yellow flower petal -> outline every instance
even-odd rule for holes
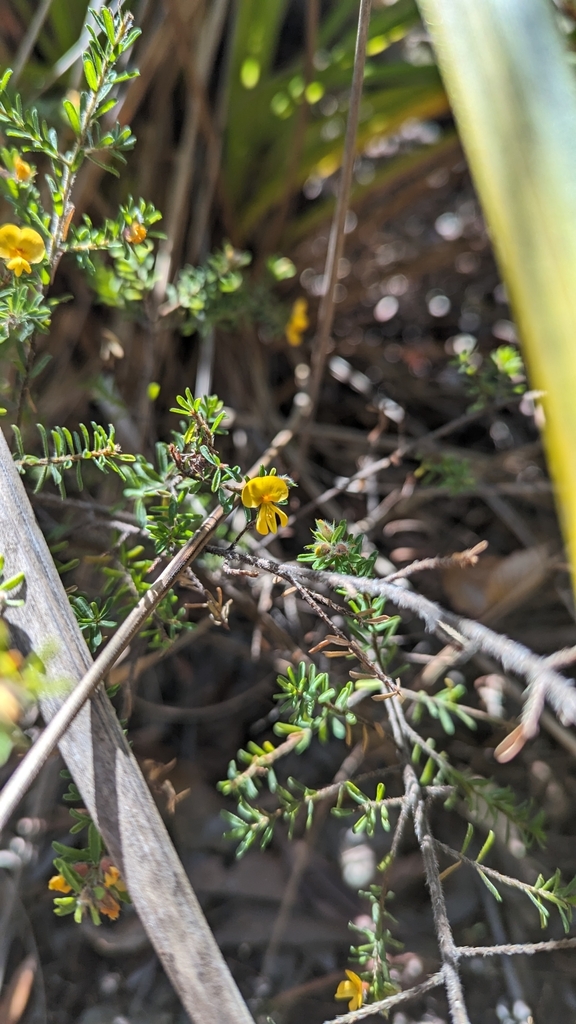
[[[262,505],[258,512],[256,520],[256,528],[258,533],[265,536],[270,532],[268,510],[268,506]]]
[[[257,531],[263,535],[267,535],[269,532],[276,533],[278,528],[276,518],[278,518],[282,527],[286,526],[288,522],[288,516],[282,509],[271,503],[264,503],[260,508],[257,516],[256,525]]]
[[[303,340],[302,333],[298,330],[292,325],[288,324],[285,331],[285,335],[288,342],[292,347],[297,347],[301,345]]]
[[[285,336],[291,346],[296,347],[302,343],[304,333],[309,326],[309,319],[307,313],[308,304],[305,298],[299,297],[293,304],[290,318],[285,329]]]
[[[37,231],[28,227],[21,228],[11,224],[5,224],[0,229],[0,258],[7,260],[7,267],[20,277],[23,272],[31,273],[31,264],[40,262],[45,257],[45,246],[42,238]]]
[[[280,522],[280,527],[285,527],[288,523],[288,515],[280,508],[276,506],[273,506],[275,515],[277,516]]]
[[[284,480],[276,475],[256,477],[245,484],[242,491],[241,499],[245,507],[255,508],[267,503],[277,502],[286,500],[288,496],[288,486]]]
[[[363,1004],[364,1000],[364,994],[368,986],[354,971],[346,970],[347,980],[340,982],[337,990],[335,994],[335,999],[349,999],[349,1010],[352,1011],[359,1009]]]
[[[19,247],[22,254],[27,258],[30,263],[38,263],[44,258],[45,252],[45,247],[43,239],[38,232],[29,227],[23,227],[20,232],[20,238]]]
[[[346,980],[340,982],[336,991],[335,996],[336,999],[350,999],[351,996],[353,996],[355,991],[353,986],[350,981]]]
[[[105,872],[104,879],[104,883],[106,887],[115,886],[117,882],[120,878],[120,873],[118,869],[113,865]]]
[[[298,298],[295,302],[293,308],[293,316],[295,320],[302,329],[306,329],[309,325],[309,320],[307,312],[308,306],[308,301],[304,298]]]
[[[7,263],[7,268],[15,273],[17,277],[21,276],[23,272],[30,273],[32,269],[30,264],[23,256],[17,255],[9,260]]]
[[[58,874],[50,879],[48,883],[48,888],[51,890],[58,891],[66,894],[70,892],[72,888],[62,875]]]
[[[10,259],[14,254],[20,234],[20,230],[18,226],[11,224],[5,224],[0,227],[0,258],[5,259]]]

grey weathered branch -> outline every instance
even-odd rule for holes
[[[459,974],[457,952],[448,917],[442,884],[433,839],[428,821],[424,794],[413,767],[410,756],[410,731],[399,701],[386,701],[386,709],[398,751],[404,765],[403,772],[405,795],[405,807],[409,809],[414,823],[414,830],[422,855],[426,879],[430,895],[437,939],[442,962],[442,976],[448,1002],[452,1024],[470,1024]],[[396,851],[399,843],[395,843]]]
[[[312,570],[295,564],[280,564],[268,559],[262,559],[237,551],[222,553],[228,559],[241,561],[267,572],[278,573],[309,585],[314,584],[347,590],[351,595],[361,593],[376,596],[383,596],[398,608],[412,613],[421,619],[427,632],[438,635],[442,639],[458,643],[469,651],[480,651],[496,659],[506,670],[522,677],[528,683],[524,693],[524,704],[521,720],[525,736],[529,738],[537,733],[540,716],[546,699],[564,723],[576,723],[576,690],[572,680],[568,680],[553,668],[554,661],[538,656],[522,644],[492,630],[486,626],[451,612],[414,591],[406,589],[384,579],[363,578],[332,572]]]
[[[576,948],[576,938],[570,937],[556,940],[545,940],[533,943],[507,943],[490,946],[457,946],[456,950],[458,957],[480,957],[518,955],[533,955],[543,952],[553,952],[559,950]]]

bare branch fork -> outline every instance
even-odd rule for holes
[[[411,738],[401,705],[392,701],[386,704],[389,718],[397,748],[404,763],[404,781],[405,793],[402,811],[397,823],[393,840],[392,851],[396,854],[409,815],[413,819],[416,836],[422,853],[427,883],[429,889],[443,969],[424,982],[396,995],[361,1008],[336,1019],[343,1024],[352,1024],[376,1013],[387,1011],[400,1004],[420,997],[435,987],[444,985],[453,1024],[470,1024],[459,974],[459,960],[472,956],[513,955],[523,953],[532,954],[576,946],[576,939],[572,938],[524,944],[505,944],[489,947],[459,947],[455,944],[447,914],[441,878],[436,857],[436,847],[449,850],[433,838],[428,821],[424,794],[409,760],[409,748],[406,741]],[[499,875],[500,880],[513,882]],[[325,1024],[336,1024],[335,1020]]]
[[[412,613],[421,619],[427,632],[459,644],[468,650],[480,651],[496,659],[504,669],[525,679],[524,706],[521,720],[525,736],[529,738],[537,733],[540,716],[546,699],[564,723],[576,723],[576,691],[573,681],[562,676],[554,669],[554,659],[540,657],[521,644],[481,624],[451,612],[414,591],[405,589],[386,579],[356,577],[332,572],[312,570],[295,564],[283,564],[235,550],[226,552],[213,547],[210,551],[220,554],[228,560],[243,562],[287,579],[295,585],[317,585],[345,589],[351,595],[362,593],[374,596],[384,596],[398,608]]]
[[[426,879],[431,899],[435,927],[442,963],[442,981],[445,988],[453,1024],[470,1024],[467,1012],[458,969],[458,956],[448,917],[432,834],[429,826],[424,795],[410,759],[410,731],[399,701],[386,701],[386,708],[395,743],[404,765],[405,806],[413,818],[415,834],[422,853]]]
[[[361,1009],[342,1015],[324,1024],[355,1024],[360,1021],[421,997],[444,983],[444,976],[441,970],[423,982],[378,1002],[365,1005]],[[576,948],[576,938],[544,941],[536,943],[514,944],[504,944],[492,946],[456,946],[455,950],[458,958],[502,956],[503,955],[534,955],[538,953]]]

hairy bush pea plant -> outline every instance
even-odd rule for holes
[[[72,259],[101,303],[156,328],[160,321],[176,325],[184,338],[248,324],[299,347],[309,323],[305,300],[296,300],[289,315],[273,290],[274,283],[294,277],[297,268],[283,256],[269,259],[264,273],[249,281],[243,274],[252,257],[225,241],[199,265],[178,270],[159,304],[153,294],[157,279],[154,226],[162,216],[149,202],[128,197],[115,216],[96,227],[86,215],[75,225],[72,189],[85,160],[118,175],[134,138],[128,127],[108,123],[121,85],[136,75],[123,61],[137,37],[130,12],[121,4],[96,11],[83,61],[85,89],[62,103],[68,125],[62,137],[11,91],[9,72],[0,81],[0,122],[9,141],[0,153],[4,165],[0,186],[17,222],[0,226],[0,339],[13,376],[4,399],[13,418],[14,462],[36,494],[52,483],[63,499],[88,489],[98,473],[111,475],[113,500],[105,513],[112,538],[91,561],[91,588],[68,587],[70,602],[90,650],[95,653],[150,589],[155,573],[195,537],[218,508],[223,512],[212,543],[199,564],[209,585],[188,568],[164,596],[138,635],[138,652],[167,652],[180,636],[197,628],[189,609],[205,606],[213,624],[227,627],[228,609],[221,586],[228,574],[266,576],[304,603],[317,623],[316,639],[305,653],[298,648],[277,678],[276,709],[268,718],[278,742],[250,740],[229,765],[218,790],[236,806],[223,812],[237,855],[271,844],[279,827],[290,837],[305,835],[327,808],[356,835],[390,833],[387,852],[378,866],[379,881],[360,893],[369,908],[369,923],[353,923],[352,969],[335,992],[354,1011],[398,993],[390,959],[401,946],[394,937],[389,876],[411,818],[422,854],[438,932],[451,936],[441,881],[462,867],[474,872],[497,902],[505,888],[514,888],[535,905],[543,928],[554,908],[567,932],[576,900],[576,879],[566,884],[558,872],[529,884],[484,864],[500,836],[512,833],[523,849],[545,840],[542,815],[488,778],[453,764],[441,744],[458,730],[474,730],[479,716],[466,686],[444,675],[435,690],[404,687],[403,627],[401,591],[378,593],[377,552],[364,534],[351,532],[346,521],[317,520],[310,542],[289,566],[261,557],[260,539],[287,527],[292,478],[265,463],[248,478],[222,455],[218,441],[226,434],[227,412],[217,395],[195,396],[186,386],[170,408],[178,421],[170,439],[158,442],[153,459],[140,451],[122,452],[114,424],[77,424],[75,428],[37,423],[37,437],[30,429],[36,384],[51,355],[39,336],[49,336],[54,307],[70,297],[50,294],[60,259]],[[103,916],[115,921],[130,896],[85,808],[72,807],[72,834],[88,833],[85,847],[55,843],[55,913],[99,924]],[[21,723],[42,685],[42,666],[36,655],[21,659],[0,630],[0,764],[29,741]],[[513,400],[524,392],[523,366],[516,348],[502,345],[483,362],[473,358],[473,345],[457,353],[457,368],[467,379],[474,410]],[[356,751],[359,758],[385,740],[394,748],[396,761],[362,774],[353,766],[319,789],[282,770],[317,744],[342,744],[343,766]],[[445,455],[423,459],[415,478],[458,494],[475,485],[468,462]],[[463,838],[458,849],[434,839],[429,822],[432,807],[439,803]],[[52,546],[62,574],[73,573],[78,564],[67,543],[54,536]],[[9,607],[23,579],[19,575],[0,583],[0,605]],[[464,647],[463,635],[443,624],[444,637]],[[72,781],[64,800],[74,805],[82,800]],[[247,524],[239,533],[232,513],[242,507]],[[446,986],[460,984],[448,956]],[[292,83],[290,111],[305,88]],[[279,91],[272,100],[278,118],[286,96]],[[193,589],[203,600],[190,605],[182,597]],[[48,189],[46,205],[38,181],[41,169]],[[242,66],[245,83],[256,69],[245,61]],[[440,855],[448,864],[439,872]]]

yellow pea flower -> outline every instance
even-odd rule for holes
[[[25,183],[31,180],[34,176],[35,172],[31,165],[24,160],[17,154],[14,159],[13,166],[13,170],[14,176],[18,182]]]
[[[363,1005],[365,993],[368,987],[368,983],[363,981],[355,972],[348,970],[344,970],[348,980],[341,981],[335,994],[335,999],[349,999],[348,1007],[350,1011],[354,1011],[358,1009]]]
[[[299,297],[293,304],[290,318],[285,329],[285,335],[288,342],[291,346],[296,347],[300,346],[303,340],[303,336],[310,324],[307,313],[308,305],[306,298]]]
[[[5,224],[0,227],[0,258],[7,261],[7,268],[15,273],[18,278],[24,273],[31,273],[31,264],[41,262],[45,255],[45,246],[40,234],[33,229],[28,227],[21,228],[12,224]]]
[[[269,532],[276,533],[277,528],[276,516],[280,522],[281,526],[285,526],[289,520],[285,512],[273,503],[286,500],[288,496],[288,486],[283,479],[275,475],[256,477],[245,484],[241,494],[241,500],[245,507],[259,509],[256,521],[256,529],[261,534],[266,536]]]
[[[48,888],[66,894],[70,892],[72,888],[63,875],[59,874],[51,877],[48,883]]]

